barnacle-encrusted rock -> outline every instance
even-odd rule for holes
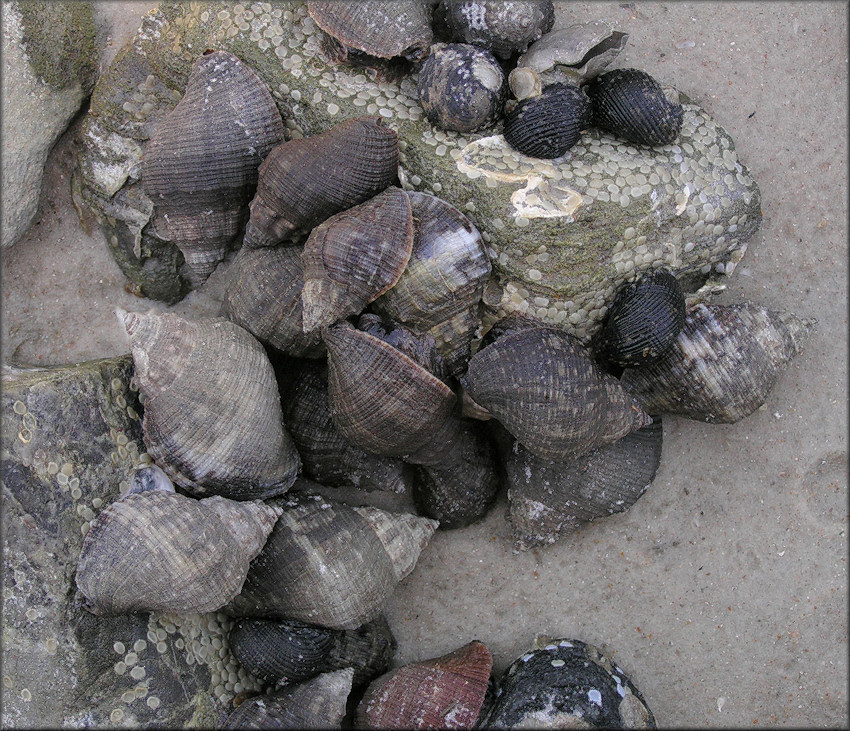
[[[366,114],[379,114],[398,132],[402,186],[436,194],[464,212],[481,232],[494,264],[494,279],[484,296],[492,317],[520,311],[547,323],[561,326],[586,341],[599,326],[618,288],[644,270],[666,266],[673,271],[733,272],[760,220],[759,189],[737,158],[731,137],[702,109],[680,94],[685,115],[677,144],[640,149],[597,130],[588,131],[563,159],[553,162],[524,157],[509,147],[501,135],[464,135],[432,128],[418,102],[415,73],[396,81],[373,81],[358,67],[327,64],[320,53],[320,34],[302,3],[269,3],[261,13],[224,2],[199,5],[185,2],[162,6],[145,17],[140,33],[105,72],[93,96],[92,111],[85,125],[80,156],[82,200],[105,221],[104,228],[123,248],[126,273],[142,284],[143,267],[127,268],[135,244],[141,261],[150,238],[148,201],[136,191],[141,150],[152,129],[175,102],[199,48],[213,47],[234,52],[268,84],[287,124],[289,137],[322,133],[341,121]]]
[[[141,727],[183,728],[191,722],[210,728],[223,721],[234,694],[212,678],[233,661],[228,650],[222,657],[212,646],[229,632],[228,620],[221,621],[213,614],[96,617],[84,609],[73,582],[81,545],[91,522],[129,487],[135,468],[151,463],[143,447],[138,396],[134,386],[132,358],[126,356],[46,369],[4,371],[2,385],[2,440],[3,630],[3,728],[115,727],[123,723]],[[247,691],[259,691],[261,684],[240,669],[239,681]]]

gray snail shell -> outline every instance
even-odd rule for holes
[[[683,119],[683,109],[681,105],[668,99],[659,83],[646,72],[635,69],[617,69],[598,76],[585,87],[592,104],[594,125],[615,135],[637,144],[652,146],[673,144],[679,135]]]
[[[541,94],[524,99],[505,117],[503,133],[508,144],[521,153],[530,157],[549,159],[564,156],[579,140],[583,129],[590,125],[591,117],[590,101],[579,87],[567,84],[554,83],[543,87]]]
[[[574,460],[556,461],[540,459],[516,442],[507,457],[505,467],[508,482],[509,516],[516,550],[527,550],[550,544],[572,533],[586,522],[628,510],[645,492],[654,478],[661,459],[663,430],[660,417],[656,417],[652,423],[612,443],[601,446]]]
[[[501,116],[507,96],[507,81],[500,65],[490,52],[470,45],[457,43],[453,44],[434,44],[420,68],[417,84],[419,102],[432,124],[443,129],[464,133],[472,132],[494,125]]]
[[[442,0],[441,6],[442,20],[451,34],[453,40],[486,48],[502,59],[507,59],[517,52],[525,51],[528,46],[550,30],[554,22],[554,7],[551,0],[518,0],[510,3],[499,0]]]
[[[285,492],[297,476],[301,461],[284,427],[277,384],[272,366],[262,346],[248,331],[222,318],[191,320],[169,313],[132,313],[117,310],[129,336],[136,374],[145,405],[142,425],[146,448],[158,466],[179,486],[199,496],[217,494],[233,499],[263,498]]]
[[[380,617],[353,630],[335,630],[293,620],[272,620],[256,618],[242,618],[235,621],[229,635],[231,651],[242,666],[264,682],[273,685],[286,685],[308,679],[319,674],[349,667],[355,671],[351,682],[355,686],[365,684],[388,670],[396,648],[396,641],[384,617]]]
[[[406,355],[373,335],[356,329],[347,322],[341,322],[325,329],[323,335],[328,352],[328,392],[334,423],[347,439],[364,450],[383,456],[403,456],[413,452],[428,441],[453,410],[456,398],[452,390],[438,378]]]
[[[684,295],[675,276],[668,269],[658,269],[645,274],[635,281],[625,285],[618,290],[605,323],[592,349],[605,360],[626,367],[640,367],[657,362],[666,351],[673,346],[684,324],[686,307]]]
[[[284,510],[260,553],[252,563],[240,593],[222,610],[230,615],[298,620],[335,629],[354,629],[378,616],[397,584],[414,569],[420,553],[430,540],[438,525],[436,521],[408,514],[397,514],[370,507],[351,507],[340,502],[299,491],[268,502]]]
[[[390,187],[363,203],[333,216],[314,229],[307,240],[302,254],[305,284],[302,292],[303,328],[306,333],[361,312],[365,306],[389,289],[398,281],[409,260],[413,244],[413,223],[410,200],[401,188]]]
[[[610,728],[623,729],[656,727],[655,719],[640,692],[622,670],[595,646],[575,639],[552,639],[539,636],[531,650],[516,660],[501,677],[496,697],[478,724],[479,728]]]
[[[408,480],[405,475],[403,462],[397,458],[383,457],[369,453],[353,444],[341,434],[334,424],[328,399],[327,366],[323,363],[304,362],[293,378],[285,402],[284,414],[287,426],[302,459],[304,476],[325,485],[335,487],[350,485],[365,490],[382,490],[403,493]]]
[[[622,375],[622,384],[650,414],[668,413],[711,423],[733,423],[751,414],[764,403],[785,365],[801,351],[803,342],[816,323],[814,319],[802,319],[790,313],[778,313],[752,302],[734,305],[699,304],[687,313],[684,326],[673,347],[655,364],[644,368],[627,368]]]
[[[243,246],[235,257],[227,273],[228,277],[221,312],[235,323],[243,327],[263,343],[294,357],[305,358],[322,358],[326,352],[319,332],[307,333],[303,332],[302,295],[304,279],[301,251],[298,247],[279,246],[271,248],[253,249]]]
[[[347,668],[319,675],[311,679],[285,687],[274,692],[244,700],[228,717],[222,725],[222,729],[337,729],[341,727],[346,710],[346,705],[352,686],[353,668]]]
[[[286,141],[273,148],[260,167],[256,194],[250,204],[250,216],[245,230],[244,245],[251,247],[273,246],[301,237],[330,216],[366,201],[396,181],[398,170],[398,134],[378,116],[364,116],[345,121],[320,134]]]
[[[85,607],[94,614],[110,616],[138,612],[208,612],[218,610],[238,593],[248,572],[250,562],[258,555],[282,510],[259,501],[237,502],[217,496],[198,500],[173,492],[156,489],[125,496],[101,512],[93,522],[83,542],[76,572],[76,584],[85,599]]]
[[[433,38],[429,11],[421,0],[361,0],[355,3],[342,3],[334,1],[310,0],[307,4],[309,14],[319,27],[335,41],[330,48],[334,49],[335,60],[344,61],[355,51],[377,58],[389,59],[401,56],[410,61],[419,61],[427,52]]]
[[[459,379],[471,399],[492,414],[528,449],[538,457],[555,460],[575,458],[594,448],[613,441],[650,423],[651,419],[613,377],[601,372],[592,361],[588,353],[575,338],[556,328],[528,327],[508,331],[480,350],[470,359],[467,374]]]
[[[370,684],[358,706],[356,724],[358,728],[376,729],[383,728],[421,729],[432,728],[473,728],[485,699],[493,660],[490,652],[482,642],[475,640],[460,648],[442,656],[402,666],[376,679]]]
[[[160,237],[174,242],[184,254],[192,286],[198,286],[204,282],[240,233],[246,217],[248,204],[256,189],[260,164],[272,148],[284,138],[284,126],[272,96],[260,78],[236,57],[224,51],[205,52],[195,63],[183,98],[157,128],[145,148],[142,158],[142,183],[145,193],[154,203],[154,225]]]

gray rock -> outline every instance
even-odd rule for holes
[[[289,137],[317,134],[354,115],[379,114],[398,132],[401,155],[400,179],[404,187],[436,194],[465,212],[482,232],[495,269],[484,298],[491,319],[516,311],[562,327],[586,342],[603,319],[618,287],[646,270],[667,265],[683,278],[712,273],[731,274],[760,223],[760,190],[738,160],[731,138],[706,112],[683,96],[685,119],[678,144],[641,149],[591,129],[565,157],[552,161],[524,157],[507,146],[498,125],[487,131],[465,136],[431,127],[418,101],[415,71],[398,81],[375,81],[362,69],[328,64],[320,51],[320,35],[302,2],[255,5],[164,3],[144,19],[140,31],[103,75],[93,95],[90,114],[82,128],[79,198],[99,219],[113,247],[124,247],[118,264],[144,295],[165,299],[154,292],[169,292],[168,302],[180,298],[182,285],[172,243],[159,240],[150,223],[153,206],[140,191],[141,155],[146,140],[182,95],[191,65],[204,47],[229,50],[251,66],[266,81],[285,119]]]
[[[48,153],[93,89],[97,71],[98,54],[92,4],[88,2],[4,2],[2,55],[3,103],[2,128],[3,147],[2,164],[2,247],[12,246],[28,228],[37,211],[44,167]]]
[[[123,725],[175,728],[189,725],[212,726],[220,723],[232,709],[235,693],[260,689],[259,682],[239,667],[228,648],[229,619],[215,614],[186,616],[137,614],[110,618],[96,617],[84,610],[74,583],[77,560],[85,532],[98,513],[128,489],[135,468],[150,461],[144,451],[139,416],[142,409],[132,383],[133,361],[127,356],[47,369],[8,369],[3,373],[2,406],[3,593],[3,692],[2,727],[118,726]]]

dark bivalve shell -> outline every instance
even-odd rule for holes
[[[441,7],[444,22],[454,40],[486,48],[502,59],[507,59],[517,52],[525,51],[529,45],[551,29],[554,22],[554,7],[551,0],[515,0],[509,3],[502,0],[442,0]]]
[[[675,276],[667,269],[659,269],[646,274],[636,281],[623,286],[618,292],[612,305],[606,322],[593,349],[605,360],[626,367],[649,365],[657,361],[675,342],[684,325],[686,308],[684,295]]]
[[[599,76],[585,87],[592,104],[594,125],[615,135],[637,144],[652,146],[673,144],[679,134],[683,119],[683,109],[680,103],[669,100],[658,81],[644,71],[633,69],[615,69]]]
[[[492,665],[492,656],[484,644],[475,640],[460,648],[440,657],[406,665],[390,672],[371,683],[357,709],[357,727],[372,729],[384,728],[395,729],[473,728],[485,699]]]
[[[346,710],[346,702],[351,691],[353,668],[347,668],[319,675],[311,679],[285,687],[272,693],[253,697],[242,702],[229,716],[221,728],[228,729],[340,729]]]
[[[417,85],[419,101],[431,123],[444,129],[460,132],[472,132],[492,125],[500,118],[507,96],[507,82],[500,65],[490,52],[465,44],[434,44],[420,69]]]
[[[649,413],[669,413],[711,423],[733,423],[751,414],[764,403],[784,367],[801,350],[803,342],[816,323],[814,319],[804,320],[790,313],[778,313],[751,302],[728,306],[700,304],[687,313],[684,326],[673,347],[655,364],[647,367],[625,369],[621,383]]]
[[[509,667],[500,680],[496,698],[477,726],[484,728],[609,728],[613,729],[656,728],[655,720],[641,693],[621,669],[595,646],[573,639],[550,640],[540,636],[530,651],[519,658]]]
[[[544,87],[541,94],[523,100],[505,117],[503,134],[508,144],[521,153],[531,157],[550,159],[562,156],[579,141],[582,130],[591,122],[591,108],[589,99],[579,87],[567,84],[555,83]]]
[[[552,543],[578,529],[585,522],[628,510],[645,492],[654,478],[661,459],[663,431],[660,417],[656,417],[652,423],[610,444],[604,445],[574,460],[556,461],[540,459],[516,441],[507,457],[505,467],[508,482],[509,516],[513,532],[515,549],[526,550]]]
[[[241,665],[254,675],[270,685],[285,685],[302,681],[322,673],[349,667],[354,669],[353,685],[365,684],[388,670],[396,647],[396,642],[385,618],[381,617],[354,630],[335,630],[292,620],[280,621],[255,618],[242,618],[235,622],[229,636],[231,650]]]
[[[248,331],[223,318],[190,320],[171,313],[132,313],[116,310],[129,336],[136,376],[144,398],[143,433],[147,452],[176,484],[198,496],[217,494],[236,500],[264,498],[285,492],[296,478],[301,463],[293,443],[283,425],[280,397],[274,371],[263,347]]]
[[[142,183],[145,193],[154,203],[154,225],[160,237],[174,242],[183,252],[193,287],[202,284],[221,260],[240,232],[247,213],[247,206],[256,189],[259,166],[271,149],[284,138],[284,126],[273,99],[262,80],[235,56],[224,51],[206,52],[195,63],[183,98],[158,127],[146,146],[142,158]]]
[[[575,458],[603,444],[610,443],[650,423],[651,419],[613,377],[600,371],[577,340],[560,329],[544,327],[512,328],[470,358],[467,374],[459,380],[474,402],[488,411],[529,450],[539,457],[555,460]]]

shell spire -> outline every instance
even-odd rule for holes
[[[402,580],[412,572],[422,550],[426,547],[438,526],[437,520],[421,518],[411,514],[395,514],[369,506],[352,508],[367,522],[381,542],[389,558],[398,581]]]

